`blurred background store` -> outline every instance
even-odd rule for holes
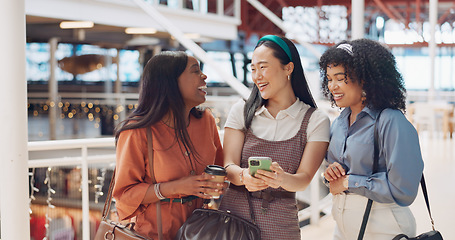
[[[318,105],[334,120],[340,110],[332,107],[322,96],[320,89],[319,57],[327,47],[343,40],[365,37],[382,42],[390,47],[403,75],[408,93],[408,105],[407,116],[419,131],[426,166],[425,170],[436,226],[447,239],[455,239],[455,230],[451,228],[449,219],[455,212],[450,204],[455,200],[455,194],[444,181],[455,170],[454,115],[455,91],[455,2],[448,0],[261,0],[25,0],[25,75],[27,84],[27,108],[30,227],[30,239],[92,239],[100,220],[100,216],[115,161],[114,141],[112,137],[114,126],[135,109],[138,96],[138,86],[143,66],[156,53],[167,50],[183,50],[198,58],[208,79],[208,97],[204,107],[211,107],[221,134],[231,104],[248,95],[252,82],[249,69],[250,57],[258,39],[265,34],[285,35],[297,44],[311,89]],[[331,197],[317,174],[309,189],[298,194],[302,232],[302,239],[330,239],[333,228],[330,212]],[[418,223],[418,232],[428,231],[431,226],[420,194],[412,207]],[[7,231],[6,215],[2,213],[1,233]],[[8,143],[8,136],[2,136],[2,143]],[[22,81],[12,78],[9,82]]]

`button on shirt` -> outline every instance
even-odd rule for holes
[[[331,126],[331,138],[327,156],[328,163],[338,162],[344,167],[349,177],[348,191],[361,195],[381,203],[396,203],[402,206],[408,206],[413,202],[416,196],[423,169],[423,164],[417,132],[413,126],[399,110],[387,109],[383,110],[378,122],[379,148],[379,164],[377,173],[372,174],[374,144],[374,125],[380,112],[366,107],[357,115],[356,121],[349,127],[350,108],[345,108]]]
[[[280,141],[289,139],[295,136],[299,130],[305,114],[310,107],[310,106],[301,101],[297,98],[296,102],[286,109],[279,111],[275,118],[272,116],[265,106],[263,106],[255,112],[255,115],[252,121],[251,130],[254,135],[259,138],[271,141]],[[311,116],[308,124],[307,133],[308,142],[316,141],[327,142],[329,141],[330,131],[330,121],[326,113],[319,109],[316,109]],[[233,105],[226,121],[225,127],[240,130],[245,129],[244,117],[244,113],[243,113],[245,102],[240,100]]]

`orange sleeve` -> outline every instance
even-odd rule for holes
[[[141,205],[141,203],[150,185],[144,181],[146,174],[145,162],[147,153],[147,144],[145,132],[143,129],[134,129],[121,132],[117,143],[116,152],[116,172],[115,183],[113,192],[113,196],[116,200],[116,206],[120,219],[123,220],[136,216],[140,212],[145,210],[145,206]]]

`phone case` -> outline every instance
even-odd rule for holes
[[[255,175],[258,169],[269,171],[271,171],[270,168],[272,161],[270,157],[251,157],[248,159],[249,171],[250,175],[253,176]]]

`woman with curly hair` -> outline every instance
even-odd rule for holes
[[[403,233],[409,236],[415,236],[416,224],[413,215],[408,206],[413,202],[416,196],[423,169],[423,162],[416,130],[403,114],[405,110],[405,89],[402,77],[397,68],[394,56],[388,49],[377,42],[366,39],[344,41],[328,49],[321,57],[320,64],[323,91],[333,104],[344,109],[331,125],[331,137],[327,156],[328,166],[323,175],[329,183],[330,191],[333,195],[332,213],[336,222],[336,226],[333,239],[357,239],[368,199],[372,199],[373,203],[364,238],[370,240],[391,239],[398,234]],[[374,150],[374,134],[375,124],[378,132],[379,158],[377,172],[372,174]]]

